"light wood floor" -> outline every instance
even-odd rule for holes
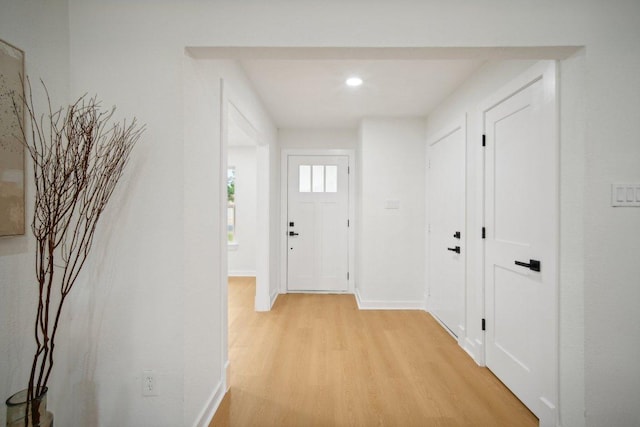
[[[478,367],[430,315],[419,311],[359,311],[353,295],[324,295],[294,294],[280,295],[272,311],[267,313],[253,312],[255,289],[254,279],[234,278],[229,283],[229,352],[231,367],[231,388],[221,404],[210,426],[507,426],[537,426],[537,419],[487,369]]]

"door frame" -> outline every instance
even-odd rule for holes
[[[221,280],[223,284],[223,300],[227,302],[228,264],[228,243],[226,238],[227,232],[227,190],[226,186],[228,162],[228,122],[231,108],[235,109],[255,133],[256,145],[256,172],[257,176],[256,189],[256,273],[256,288],[254,298],[254,311],[269,311],[271,307],[271,299],[269,295],[270,283],[269,258],[270,232],[270,205],[269,201],[271,197],[269,177],[270,173],[269,152],[272,148],[267,144],[260,129],[246,115],[243,110],[241,98],[234,93],[231,86],[221,77],[220,82],[220,159],[220,226],[223,238],[221,242]],[[226,320],[228,308],[224,307],[223,315]],[[227,338],[225,330],[225,347]]]
[[[280,243],[281,248],[280,255],[280,293],[284,294],[288,293],[287,286],[288,269],[287,256],[287,236],[286,232],[288,228],[287,224],[288,220],[288,157],[293,155],[308,156],[347,156],[349,169],[348,178],[348,214],[350,223],[348,230],[348,270],[349,274],[348,283],[348,289],[346,293],[353,294],[355,281],[355,230],[356,226],[355,205],[355,198],[354,190],[356,187],[355,174],[356,176],[355,150],[351,149],[313,149],[291,148],[281,150],[281,158],[280,171],[281,183],[280,236],[281,234]]]
[[[521,90],[542,79],[545,83],[544,90],[546,96],[553,95],[552,131],[554,147],[553,151],[554,155],[549,161],[548,172],[553,174],[554,188],[554,217],[549,220],[554,234],[551,258],[555,260],[553,300],[550,305],[550,321],[552,325],[553,343],[547,354],[551,365],[547,372],[549,383],[544,391],[550,394],[553,402],[543,401],[547,411],[540,414],[540,426],[557,425],[560,412],[559,367],[559,307],[560,271],[560,166],[559,101],[559,61],[543,60],[534,65],[526,71],[497,90],[480,104],[478,130],[479,138],[486,133],[484,116],[486,112]],[[483,228],[486,224],[486,162],[485,149],[479,150],[478,161],[482,179],[480,192],[482,202],[479,212],[479,218]],[[485,268],[486,264],[486,240],[481,239],[482,248],[478,268],[482,286],[482,321],[486,318],[486,306],[487,301]],[[478,362],[480,366],[486,366],[486,331],[481,332],[482,350],[478,354]]]

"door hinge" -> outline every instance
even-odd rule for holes
[[[347,272],[347,280],[349,280],[349,272]]]
[[[485,239],[486,237],[486,231],[485,227],[482,227],[482,239]]]
[[[348,218],[347,223],[347,227],[350,227],[350,221]]]
[[[348,173],[349,175],[350,173],[350,169],[349,165],[347,169]]]
[[[486,136],[484,133],[482,136],[482,146],[485,147],[486,145]]]
[[[483,332],[484,331],[486,330],[486,323],[484,318],[483,317],[482,322],[481,326]]]

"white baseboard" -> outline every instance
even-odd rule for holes
[[[424,310],[425,304],[423,300],[409,301],[394,301],[372,300],[363,300],[358,289],[357,288],[355,294],[359,310]]]
[[[429,311],[426,312],[429,314],[454,340],[458,341],[458,339],[454,333],[440,320],[438,316],[437,316],[433,313]]]
[[[193,427],[208,427],[225,395],[230,390],[230,362],[228,361],[224,364],[223,377],[214,389],[205,406],[199,415]]]
[[[276,291],[275,293],[271,295],[270,302],[270,309],[272,309],[274,304],[277,299],[279,295],[279,292]]]
[[[194,423],[194,427],[208,427],[216,412],[226,393],[227,389],[226,382],[224,378],[216,385],[213,391],[209,398],[205,406],[202,410]]]
[[[540,403],[538,406],[539,416],[539,427],[553,427],[558,426],[558,419],[557,409],[556,405],[545,397],[539,397]]]
[[[462,344],[462,347],[469,356],[479,365],[480,365],[479,361],[476,355],[477,354],[477,350],[475,342],[471,339],[467,337]]]
[[[229,277],[256,277],[256,272],[254,271],[237,271],[233,270],[235,271],[229,271],[228,274]]]
[[[483,367],[487,364],[485,364],[484,353],[485,355],[484,347],[484,343],[483,341],[476,338],[474,341],[475,345],[474,346],[477,350],[475,353],[475,360],[478,365]]]

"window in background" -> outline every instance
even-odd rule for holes
[[[236,226],[235,203],[235,167],[229,167],[227,173],[227,224],[228,242],[235,243]]]

